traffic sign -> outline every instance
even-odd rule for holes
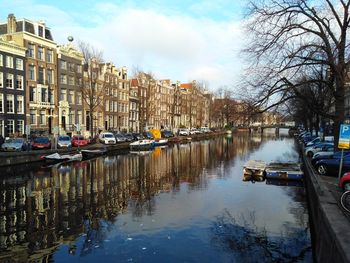
[[[338,145],[339,150],[340,149],[349,149],[350,147],[350,124],[341,124],[340,129]]]

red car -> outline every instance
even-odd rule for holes
[[[88,145],[89,141],[82,136],[80,135],[74,135],[72,138],[72,146],[75,147],[79,147],[77,146],[82,147]]]
[[[339,182],[339,187],[340,187],[345,191],[350,190],[350,172],[346,172],[348,173],[344,173],[344,174],[341,178]]]
[[[32,143],[32,149],[50,149],[51,147],[51,143],[49,138],[47,137],[37,137],[37,139],[36,137]]]

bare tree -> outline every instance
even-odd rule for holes
[[[79,81],[81,93],[84,101],[89,111],[89,122],[87,125],[90,131],[91,137],[95,136],[94,131],[94,114],[101,105],[104,99],[106,85],[105,76],[102,70],[103,56],[102,52],[89,45],[88,43],[83,42],[79,42],[79,46],[80,50],[83,55],[84,70],[83,79]]]
[[[349,65],[349,40],[347,34],[350,21],[349,12],[350,0],[326,0],[320,1],[298,0],[272,0],[260,1],[250,1],[250,20],[247,26],[248,33],[252,38],[249,46],[245,51],[254,62],[248,72],[256,77],[248,83],[259,91],[253,95],[259,96],[257,102],[267,108],[272,107],[285,102],[296,96],[301,96],[299,88],[307,84],[320,83],[328,88],[334,98],[334,111],[330,114],[337,130],[340,124],[344,119],[344,105],[346,72]],[[329,73],[326,79],[305,78],[301,81],[301,76],[308,76],[313,67],[326,67]]]

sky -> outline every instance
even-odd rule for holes
[[[209,91],[214,91],[223,86],[235,90],[239,81],[243,62],[240,51],[244,46],[243,18],[247,0],[200,0],[196,1],[186,0],[158,0],[152,1],[130,0],[119,1],[65,0],[55,1],[43,0],[0,0],[0,22],[5,22],[9,13],[13,13],[17,19],[25,18],[36,21],[44,20],[51,31],[54,39],[59,45],[68,43],[67,36],[73,36],[75,45],[80,41],[88,42],[94,47],[102,51],[105,62],[112,62],[118,67],[127,66],[130,77],[138,69],[154,75],[156,79],[169,79],[183,83],[195,80],[205,83]]]

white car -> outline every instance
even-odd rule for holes
[[[109,132],[103,132],[101,133],[100,133],[99,137],[99,141],[104,144],[116,144],[116,139],[113,133]]]
[[[326,142],[324,143],[319,143],[315,145],[309,146],[305,148],[305,155],[309,157],[311,157],[318,152],[333,151],[334,151],[334,144],[332,143]]]
[[[179,135],[186,136],[188,136],[189,135],[189,131],[190,130],[186,129],[181,128],[183,129],[179,129]]]

